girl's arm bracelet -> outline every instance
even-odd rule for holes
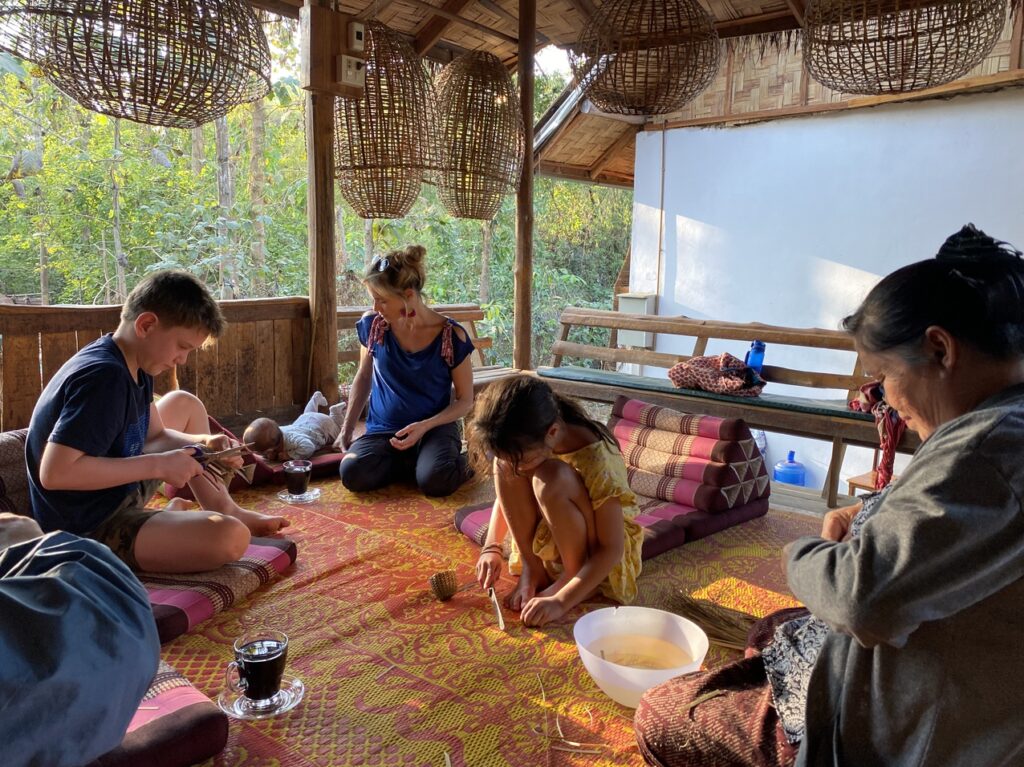
[[[493,552],[499,553],[499,554],[503,553],[503,545],[500,543],[489,543],[482,547],[481,555]]]

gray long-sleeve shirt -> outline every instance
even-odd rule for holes
[[[854,540],[838,543],[807,537],[789,547],[788,576],[793,593],[832,628],[813,671],[808,692],[805,737],[796,764],[816,765],[981,767],[1024,764],[1024,530],[1024,385],[1015,386],[984,402],[973,411],[941,426],[920,448],[900,480]]]

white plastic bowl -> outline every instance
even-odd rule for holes
[[[649,689],[670,679],[699,669],[709,648],[709,641],[704,631],[695,623],[677,615],[652,608],[626,606],[600,609],[586,614],[575,623],[573,631],[580,657],[590,675],[601,690],[618,703],[635,709],[644,693]],[[606,645],[608,638],[617,636],[632,637],[650,637],[666,641],[685,652],[692,659],[688,664],[663,669],[644,669],[621,665],[604,659],[590,648],[599,642]]]

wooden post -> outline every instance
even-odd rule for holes
[[[319,388],[331,403],[339,400],[337,375],[338,355],[336,268],[334,233],[335,200],[333,170],[334,96],[324,93],[308,93],[306,99],[306,124],[308,180],[307,207],[309,241],[310,353],[306,397]]]
[[[533,238],[534,127],[533,112],[534,88],[534,53],[536,34],[536,0],[519,0],[519,31],[518,70],[524,131],[524,155],[521,178],[517,196],[516,249],[514,276],[514,321],[513,366],[520,369],[531,369]]]

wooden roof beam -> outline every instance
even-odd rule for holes
[[[801,28],[805,26],[806,5],[804,0],[786,0],[787,5],[797,22]]]
[[[442,8],[435,7],[424,0],[402,0],[406,3],[424,8],[430,11],[432,15],[417,34],[414,47],[417,55],[422,55],[439,42],[451,23],[458,23],[464,26],[470,27],[503,41],[518,44],[517,38],[473,21],[461,18],[458,14],[475,0],[447,0]]]
[[[283,17],[298,19],[300,9],[303,4],[301,0],[250,0],[250,4],[255,8],[265,10]]]
[[[641,130],[639,126],[632,125],[628,125],[624,131],[615,141],[612,145],[608,147],[589,169],[590,178],[595,178],[601,174],[617,157],[624,148],[633,140],[637,133]]]
[[[366,21],[374,19],[380,16],[395,0],[377,0],[371,3],[355,16],[362,21]]]

